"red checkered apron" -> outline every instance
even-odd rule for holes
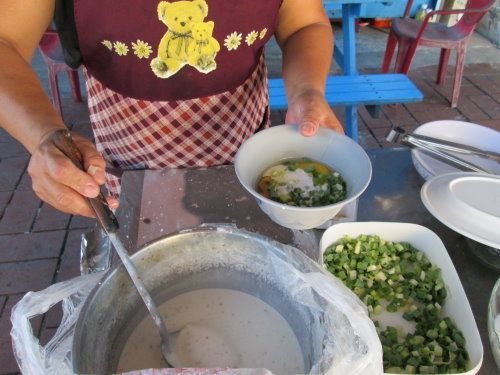
[[[243,141],[262,128],[269,126],[268,105],[267,71],[263,55],[255,70],[245,82],[233,90],[202,98],[174,101],[148,101],[129,98],[107,88],[86,71],[86,80],[91,123],[97,148],[115,172],[107,173],[106,185],[110,194],[118,197],[120,190],[120,171],[128,169],[157,169],[191,167],[203,167],[232,162],[237,150]]]

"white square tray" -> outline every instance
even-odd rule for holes
[[[438,236],[430,230],[417,224],[388,222],[354,222],[350,223],[339,223],[327,229],[320,240],[321,260],[323,252],[331,245],[346,235],[354,238],[360,235],[377,235],[386,240],[396,242],[407,242],[411,244],[417,249],[425,253],[431,263],[440,267],[442,271],[442,277],[448,293],[443,310],[444,316],[449,316],[463,333],[466,339],[466,348],[470,358],[469,365],[466,372],[461,374],[473,375],[477,373],[482,365],[483,355],[483,348],[478,329],[467,298],[457,273],[444,245]],[[379,320],[384,324],[384,312]]]

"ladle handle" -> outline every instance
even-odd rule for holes
[[[114,214],[109,207],[101,191],[96,198],[86,198],[90,205],[100,225],[106,233],[115,233],[119,227],[118,222]],[[74,142],[70,132],[64,129],[54,131],[52,139],[55,146],[66,156],[80,169],[84,171],[82,154]]]

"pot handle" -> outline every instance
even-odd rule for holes
[[[119,227],[118,222],[114,214],[109,207],[101,191],[96,198],[86,198],[90,205],[99,223],[106,233],[115,233]],[[53,132],[52,140],[55,146],[66,156],[73,162],[73,164],[83,171],[85,171],[83,164],[83,158],[81,153],[72,138],[70,131],[64,129],[60,129]]]

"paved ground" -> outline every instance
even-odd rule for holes
[[[13,357],[10,338],[10,311],[27,291],[44,289],[53,283],[79,275],[79,247],[81,234],[94,225],[92,220],[60,213],[40,201],[31,190],[30,179],[26,172],[29,154],[0,127],[0,375],[17,374],[19,370]],[[450,76],[441,88],[434,83],[436,73],[437,55],[427,50],[415,62],[410,77],[426,96],[423,102],[397,106],[385,106],[380,117],[375,119],[370,117],[364,108],[360,108],[360,144],[367,149],[392,146],[383,140],[390,126],[400,126],[410,131],[423,123],[435,120],[447,119],[468,121],[487,126],[500,131],[500,51],[482,37],[475,35],[467,59],[459,105],[455,110],[449,107],[452,85]],[[381,63],[381,58],[385,45],[385,30],[361,29],[359,35],[361,68],[368,72],[376,72]],[[85,103],[72,103],[66,86],[63,90],[65,121],[72,130],[90,137],[88,114]],[[60,316],[59,310],[52,309],[46,316],[37,318],[32,321],[34,331],[40,338],[45,343],[59,324]],[[268,56],[270,64],[270,75],[279,75],[279,61],[275,46],[270,45]],[[45,69],[38,56],[33,63],[46,87]],[[272,117],[274,125],[283,123],[284,113],[275,112]],[[334,109],[339,117],[343,119],[343,109]]]

